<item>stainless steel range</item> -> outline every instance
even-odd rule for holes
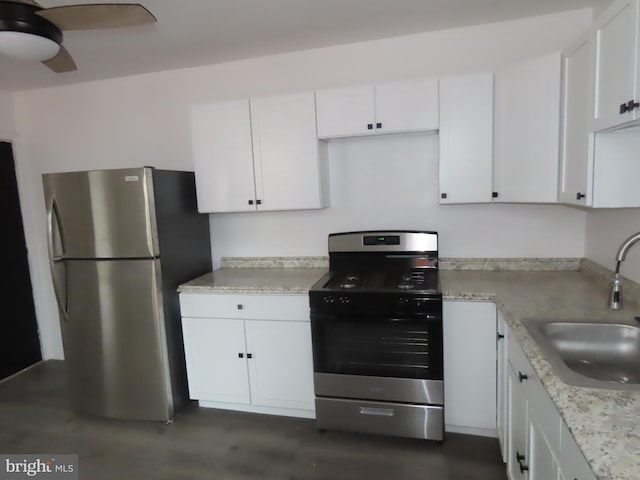
[[[317,425],[319,429],[344,430],[442,441],[444,437],[444,398],[442,332],[442,295],[439,288],[438,267],[438,237],[436,232],[412,231],[362,231],[330,234],[328,239],[330,271],[311,288],[310,296]]]

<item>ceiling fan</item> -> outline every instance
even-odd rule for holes
[[[0,0],[0,53],[22,59],[40,61],[54,72],[59,73],[78,70],[74,60],[62,44],[63,38],[63,31],[123,27],[134,26],[157,22],[156,18],[141,4],[122,3],[83,4],[43,8],[34,0]]]

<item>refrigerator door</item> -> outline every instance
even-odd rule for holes
[[[148,420],[170,420],[174,414],[160,282],[160,259],[142,259],[138,260],[65,260],[68,302],[67,321],[61,322],[70,387],[75,408],[78,412],[109,417]]]
[[[54,260],[65,258],[144,258],[159,256],[152,175],[153,168],[140,168],[45,174],[43,180],[48,221],[50,258]]]

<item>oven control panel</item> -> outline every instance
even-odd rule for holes
[[[348,296],[332,295],[323,295],[322,302],[326,305],[335,305],[333,304],[343,305],[350,304],[352,299]]]
[[[323,292],[322,294],[310,294],[310,304],[312,311],[320,311],[328,313],[340,311],[367,312],[375,312],[381,314],[414,313],[419,314],[423,313],[440,315],[442,300],[441,294],[426,295],[378,294],[347,294]]]

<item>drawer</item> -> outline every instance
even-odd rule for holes
[[[435,440],[444,440],[444,416],[443,407],[352,400],[320,397],[316,399],[316,424],[319,429],[338,430]]]
[[[207,293],[180,293],[181,316],[186,317],[225,318],[252,319],[279,320],[309,321],[310,317],[308,295],[258,294],[229,294]]]

